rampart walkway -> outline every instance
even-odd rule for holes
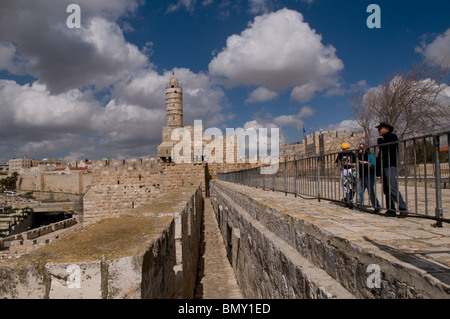
[[[194,299],[241,299],[242,295],[236,281],[234,272],[228,260],[224,242],[222,237],[211,205],[210,198],[205,198],[204,209],[204,216],[200,251],[201,255],[198,267],[199,267]]]

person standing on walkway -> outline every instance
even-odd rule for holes
[[[366,188],[369,194],[370,202],[374,208],[374,212],[380,212],[381,206],[375,194],[375,159],[374,155],[367,150],[364,143],[360,143],[359,148],[358,156],[359,166],[359,203],[362,207],[364,196],[364,192]]]
[[[378,138],[379,152],[377,158],[377,165],[382,170],[383,192],[385,194],[387,209],[385,216],[390,217],[396,216],[395,202],[397,202],[400,213],[400,217],[406,217],[407,213],[406,212],[407,208],[402,196],[398,188],[397,171],[397,163],[398,137],[393,133],[394,127],[385,122],[381,122],[377,127],[380,138]],[[388,144],[390,145],[383,145]]]
[[[346,203],[346,206],[351,208],[353,207],[352,202],[353,196],[355,192],[356,184],[356,171],[354,168],[356,165],[356,156],[354,152],[349,151],[350,147],[349,143],[343,143],[341,146],[342,151],[338,155],[335,162],[342,168],[340,176],[340,181],[344,191],[345,197],[341,200]]]

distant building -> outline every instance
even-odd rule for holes
[[[82,173],[88,173],[90,172],[88,167],[67,167],[63,168],[56,168],[56,169],[52,171],[46,172],[46,174],[67,175]]]
[[[19,159],[13,159],[9,160],[9,172],[11,173],[15,172],[22,173],[38,173],[44,171],[52,170],[56,168],[65,167],[67,166],[67,162],[62,160],[56,160],[52,158],[45,158],[41,160],[35,160],[27,158],[21,158]]]
[[[365,141],[365,133],[362,131],[357,131],[353,132],[345,130],[335,130],[331,131],[325,131],[315,132],[309,135],[305,136],[301,143],[289,143],[280,145],[280,156],[289,160],[296,158],[308,157],[340,152],[341,150],[340,145],[345,142],[349,144],[352,149],[356,149],[360,143]]]
[[[22,169],[27,168],[31,168],[33,160],[28,158],[22,158],[18,159],[10,159],[9,162],[9,173],[18,172]]]
[[[79,161],[81,162],[77,163],[76,167],[83,168],[93,169],[92,168],[93,162],[86,159],[85,161],[81,160]]]
[[[32,167],[46,166],[55,167],[63,167],[67,166],[68,163],[66,161],[60,160],[56,160],[52,158],[45,158],[41,160],[32,160]]]
[[[4,173],[9,171],[9,163],[0,163],[0,172]]]

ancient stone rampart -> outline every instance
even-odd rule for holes
[[[199,250],[200,226],[203,209],[200,185],[182,188],[178,193],[167,193],[158,201],[133,211],[123,211],[119,218],[110,218],[82,227],[50,244],[35,250],[19,258],[0,261],[0,298],[116,298],[192,298],[195,281]]]
[[[346,210],[340,211],[337,206],[329,207],[301,199],[264,191],[220,181],[212,181],[210,186],[212,203],[238,282],[245,298],[379,298],[384,299],[413,298],[450,298],[450,286],[448,282],[448,266],[444,265],[445,257],[430,253],[429,259],[414,257],[411,251],[425,249],[424,253],[445,250],[446,230],[424,231],[420,223],[412,221],[378,220],[376,216]],[[374,223],[380,224],[370,225],[371,218]]]
[[[155,159],[133,159],[129,160],[105,159],[104,160],[93,163],[93,182],[91,187],[83,198],[83,206],[84,222],[88,223],[99,220],[103,218],[116,217],[125,210],[136,208],[149,203],[158,196],[164,193],[164,175],[162,165]]]
[[[22,191],[33,191],[52,192],[63,193],[78,194],[78,195],[86,193],[92,183],[93,175],[85,173],[75,173],[67,175],[60,175],[44,173],[39,173],[37,174],[28,174],[20,175],[17,184],[17,188]]]

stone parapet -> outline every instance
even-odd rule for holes
[[[261,190],[220,181],[211,181],[211,199],[224,239],[228,246],[229,256],[245,298],[383,298],[450,298],[450,283],[448,251],[450,230],[446,228],[438,229],[432,228],[428,220],[390,218],[342,208],[333,203],[307,200],[282,193]]]

